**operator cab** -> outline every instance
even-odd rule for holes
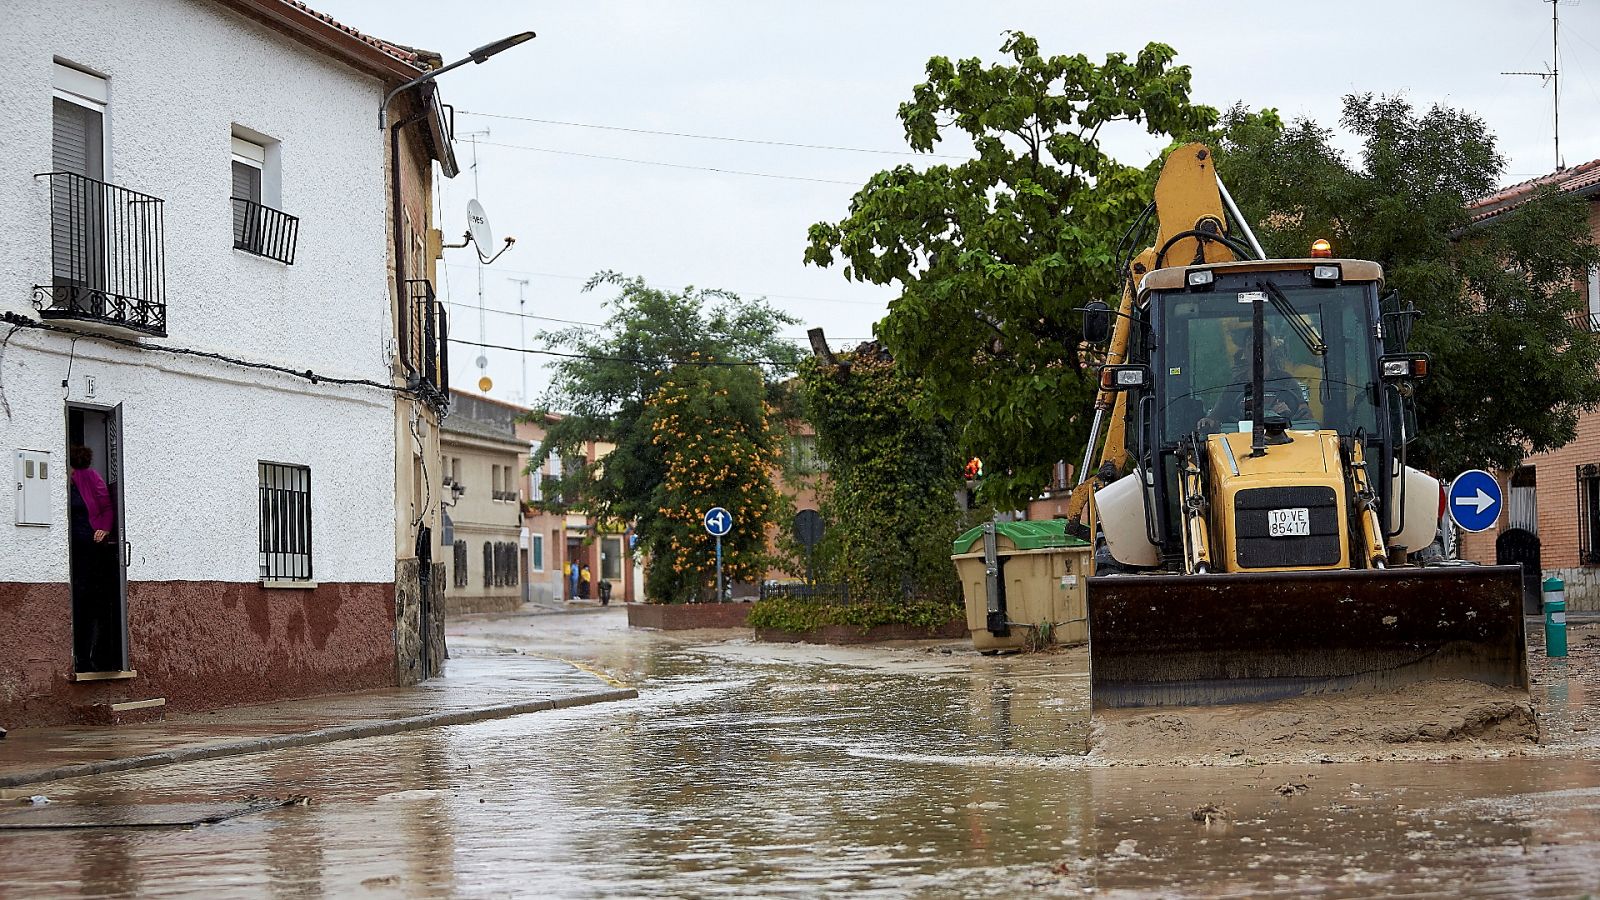
[[[1389,470],[1394,459],[1390,407],[1400,411],[1400,397],[1384,387],[1379,361],[1381,266],[1369,261],[1319,258],[1236,262],[1160,269],[1148,274],[1140,285],[1129,362],[1149,372],[1149,384],[1130,403],[1128,429],[1140,468],[1153,474],[1153,540],[1167,553],[1179,552],[1179,442],[1190,442],[1204,449],[1207,434],[1250,432],[1259,419],[1271,444],[1328,431],[1363,442],[1376,472]],[[1261,415],[1255,416],[1253,373],[1256,306],[1260,306],[1263,370]],[[1382,503],[1387,503],[1388,478],[1377,478]]]

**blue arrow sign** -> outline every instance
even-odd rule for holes
[[[1481,532],[1493,527],[1499,518],[1503,503],[1503,497],[1499,483],[1486,471],[1474,469],[1463,472],[1452,481],[1447,493],[1447,508],[1452,518],[1460,528],[1471,532]]]
[[[733,519],[726,509],[719,507],[714,507],[705,513],[703,518],[705,530],[714,537],[721,537],[726,535],[731,531],[733,524]]]

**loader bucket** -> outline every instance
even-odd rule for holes
[[[1521,601],[1521,569],[1516,566],[1463,566],[1453,567],[1176,575],[1118,575],[1087,579],[1093,707],[1187,706],[1253,702],[1369,687],[1388,688],[1430,679],[1462,679],[1527,690],[1528,680]]]

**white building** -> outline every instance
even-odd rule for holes
[[[0,43],[8,68],[0,83],[0,113],[11,124],[0,163],[0,384],[0,443],[15,459],[18,489],[0,495],[0,725],[75,720],[140,708],[192,708],[386,685],[396,681],[396,519],[398,447],[414,439],[398,433],[396,331],[390,272],[387,136],[376,125],[385,92],[423,70],[416,53],[363,36],[286,0],[143,0],[128,2],[0,0]],[[74,551],[68,450],[87,445],[116,507],[116,523],[100,546]]]

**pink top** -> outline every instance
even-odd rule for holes
[[[115,518],[107,486],[100,474],[92,468],[72,469],[71,478],[87,508],[89,521],[95,531],[111,531],[115,523]]]

